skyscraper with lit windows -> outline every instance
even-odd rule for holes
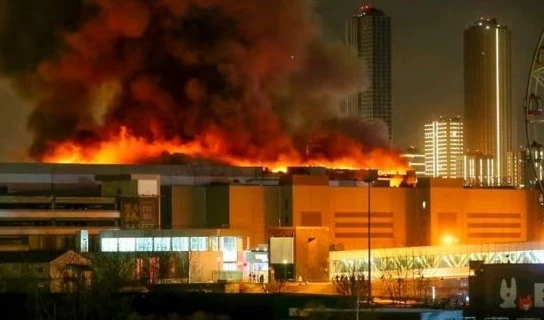
[[[361,64],[365,67],[368,80],[368,85],[365,91],[355,93],[343,101],[341,107],[341,113],[350,116],[356,116],[366,121],[381,119],[387,125],[389,140],[392,135],[392,109],[391,88],[392,84],[391,75],[391,19],[380,10],[368,5],[363,5],[358,13],[347,20],[345,33],[346,37],[346,42],[361,60]]]
[[[425,125],[424,129],[425,139],[425,158],[426,174],[433,177],[454,178],[459,178],[463,176],[462,170],[463,142],[463,124],[460,117],[448,118],[440,118]]]
[[[492,185],[506,185],[512,183],[512,177],[508,177],[510,170],[508,166],[508,154],[511,150],[512,144],[511,77],[510,31],[507,27],[500,25],[496,19],[483,17],[464,31],[464,96],[465,102],[464,111],[465,149],[466,154],[479,154],[483,157],[491,159],[490,169],[492,174]]]

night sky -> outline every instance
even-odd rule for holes
[[[519,120],[518,131],[523,130],[522,113],[522,106],[529,68],[536,43],[544,24],[544,0],[459,0],[451,1],[429,0],[376,0],[369,3],[382,10],[392,18],[393,124],[393,141],[399,147],[406,147],[412,145],[423,147],[423,124],[440,115],[451,116],[463,114],[463,29],[472,24],[481,16],[492,16],[497,18],[500,24],[508,26],[511,30],[512,44],[512,107]],[[342,37],[344,20],[363,2],[355,0],[320,0],[319,10],[322,14],[326,30],[329,36]],[[516,145],[517,137],[513,137]]]
[[[512,31],[512,106],[516,114],[521,116],[522,105],[528,70],[535,45],[541,30],[544,26],[544,0],[459,0],[451,1],[429,0],[377,0],[368,4],[373,4],[392,18],[393,99],[394,143],[401,148],[413,145],[421,147],[423,142],[423,124],[439,115],[449,116],[462,115],[463,105],[463,29],[474,22],[479,16],[492,16],[498,18],[500,24],[508,26]],[[0,143],[5,146],[0,152],[0,161],[12,161],[21,159],[29,140],[25,128],[26,116],[30,109],[10,90],[7,80],[0,80]],[[338,39],[343,37],[344,20],[355,12],[362,2],[355,0],[318,0],[318,10],[322,17],[324,31],[328,37]],[[518,122],[518,130],[523,129],[523,122]]]

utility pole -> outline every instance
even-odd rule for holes
[[[370,306],[372,301],[371,272],[372,265],[371,260],[371,192],[372,176],[370,176],[368,180],[368,193],[367,202],[368,206],[367,211],[368,215],[367,228],[367,251],[368,257],[367,255],[368,263],[368,305]]]

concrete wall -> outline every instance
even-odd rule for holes
[[[172,229],[177,229],[195,227],[205,227],[206,209],[206,188],[198,186],[176,186],[172,188],[171,194],[172,210]]]
[[[452,185],[434,185],[431,189],[431,209],[430,213],[431,221],[431,245],[439,245],[452,243],[469,244],[476,244],[506,242],[521,242],[531,240],[529,236],[529,227],[527,221],[532,220],[535,214],[531,207],[531,200],[527,190],[511,189],[467,189]]]
[[[215,227],[225,224],[230,228],[237,231],[239,235],[250,239],[250,245],[253,247],[259,244],[267,244],[268,228],[277,226],[287,220],[291,219],[289,187],[273,186],[231,185],[229,186],[211,186],[207,187],[193,186],[180,186],[172,187],[171,197],[172,205],[172,229],[190,228]]]
[[[336,187],[295,185],[293,189],[293,217],[295,226],[317,226],[316,221],[321,221],[320,225],[328,227],[331,241],[338,249],[352,250],[367,248],[368,206],[368,187]],[[383,247],[402,246],[406,245],[406,221],[408,201],[407,194],[409,189],[381,188],[372,187],[370,191],[371,231],[371,245],[375,247]]]
[[[536,195],[527,190],[505,189],[464,189],[460,179],[423,179],[417,188],[396,188],[372,187],[370,191],[372,247],[377,248],[435,245],[444,244],[445,236],[460,243],[472,244],[500,242],[534,241],[542,238],[540,209],[536,201]],[[229,227],[250,240],[250,247],[267,242],[269,227],[314,227],[321,226],[329,228],[329,243],[336,250],[348,250],[365,249],[367,245],[368,190],[367,186],[329,186],[325,179],[296,179],[290,185],[272,186],[248,185],[234,185],[217,187],[181,186],[172,188],[172,228],[205,227],[210,215],[216,215],[214,219],[228,220]],[[210,188],[220,188],[211,193]],[[222,210],[228,206],[228,212]]]
[[[327,228],[322,228],[300,227],[295,229],[295,274],[297,281],[301,276],[304,281],[307,280],[314,282],[329,281],[328,264],[328,259],[329,245],[328,232]]]
[[[189,253],[189,278],[190,282],[202,283],[205,282],[210,282],[215,280],[214,273],[222,269],[222,253],[218,251],[193,251]]]
[[[268,243],[267,237],[268,235],[268,228],[273,225],[279,213],[278,202],[279,204],[279,187],[275,186],[271,187],[234,185],[230,187],[230,199],[229,203],[230,219],[230,227],[241,232],[243,237],[250,237],[250,246],[253,247],[259,244],[264,244]]]

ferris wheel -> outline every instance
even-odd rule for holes
[[[542,181],[544,178],[544,173],[542,168],[544,157],[544,146],[538,141],[542,141],[544,137],[543,127],[544,123],[544,28],[541,33],[534,53],[529,76],[526,94],[524,101],[525,126],[527,147],[527,156],[534,175],[530,180],[540,192],[539,203],[544,206],[544,185]]]

